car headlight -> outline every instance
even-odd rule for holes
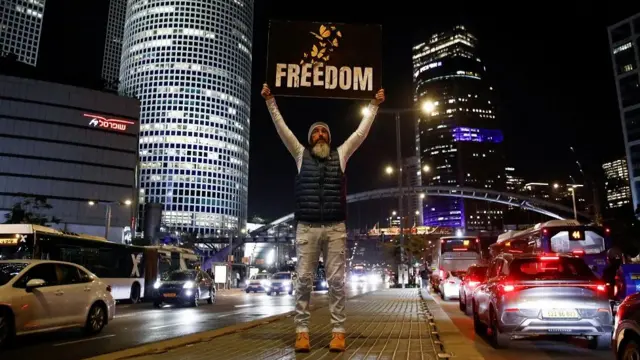
[[[153,284],[154,289],[159,289],[160,285],[161,287],[161,283],[158,279],[154,284],[154,286]]]
[[[322,281],[321,284],[322,287],[327,287],[327,282],[326,281]]]
[[[284,281],[284,285],[287,286],[291,286],[291,281]]]
[[[190,289],[194,287],[195,285],[196,284],[192,281],[188,281],[184,284],[183,288],[186,289]]]

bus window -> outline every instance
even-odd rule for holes
[[[576,230],[570,229],[568,230],[562,230],[550,235],[551,250],[552,252],[565,253],[570,253],[576,251],[584,251],[584,254],[599,254],[605,251],[605,241],[603,237],[594,231],[588,230]]]
[[[479,244],[475,238],[462,238],[458,239],[452,238],[454,239],[446,239],[441,242],[441,253],[454,252],[480,252]]]

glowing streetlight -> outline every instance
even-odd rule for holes
[[[423,193],[420,194],[420,199],[423,199],[427,196]]]
[[[424,165],[422,169],[424,171],[422,172],[428,173],[430,170],[430,166],[428,165]]]
[[[385,173],[388,175],[389,175],[393,174],[394,170],[393,167],[389,166],[388,165],[385,169]]]
[[[95,205],[95,202],[94,201],[90,201],[89,200],[88,205],[91,206]]]
[[[397,214],[397,212],[396,211],[392,211],[392,216],[396,216]]]
[[[421,107],[423,112],[425,113],[430,114],[435,110],[436,104],[433,102],[428,100],[424,102],[423,102]]]
[[[361,112],[363,116],[366,116],[370,115],[370,111],[368,107],[366,106],[362,108]]]
[[[559,184],[558,183],[554,183],[553,186],[554,189],[558,189],[559,188]]]
[[[415,213],[415,215],[420,215],[420,211],[418,210],[416,210]]]
[[[128,199],[124,201],[124,205],[127,205],[128,206],[132,204],[132,201]]]

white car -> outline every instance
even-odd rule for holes
[[[465,271],[448,271],[441,280],[439,286],[439,291],[444,301],[445,300],[458,299],[462,280],[465,274]]]
[[[98,333],[115,316],[115,301],[111,294],[111,287],[83,267],[72,263],[43,260],[9,260],[0,262],[0,347],[10,342],[14,336],[77,327],[83,327],[88,334]]]

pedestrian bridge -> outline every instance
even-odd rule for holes
[[[403,190],[405,196],[418,196],[423,193],[426,196],[454,197],[491,202],[520,208],[526,210],[536,212],[550,217],[556,219],[565,219],[564,215],[573,215],[573,209],[553,202],[535,198],[531,198],[516,194],[485,189],[480,189],[465,187],[443,186],[421,186],[417,187],[408,187]],[[251,232],[250,236],[254,238],[271,234],[284,232],[291,233],[286,230],[292,228],[289,224],[293,219],[293,212],[270,223],[260,227]],[[362,192],[353,194],[347,196],[347,202],[350,203],[387,198],[394,198],[399,196],[399,189],[395,187]],[[589,215],[582,213],[578,213],[578,216],[586,219],[590,219]]]

